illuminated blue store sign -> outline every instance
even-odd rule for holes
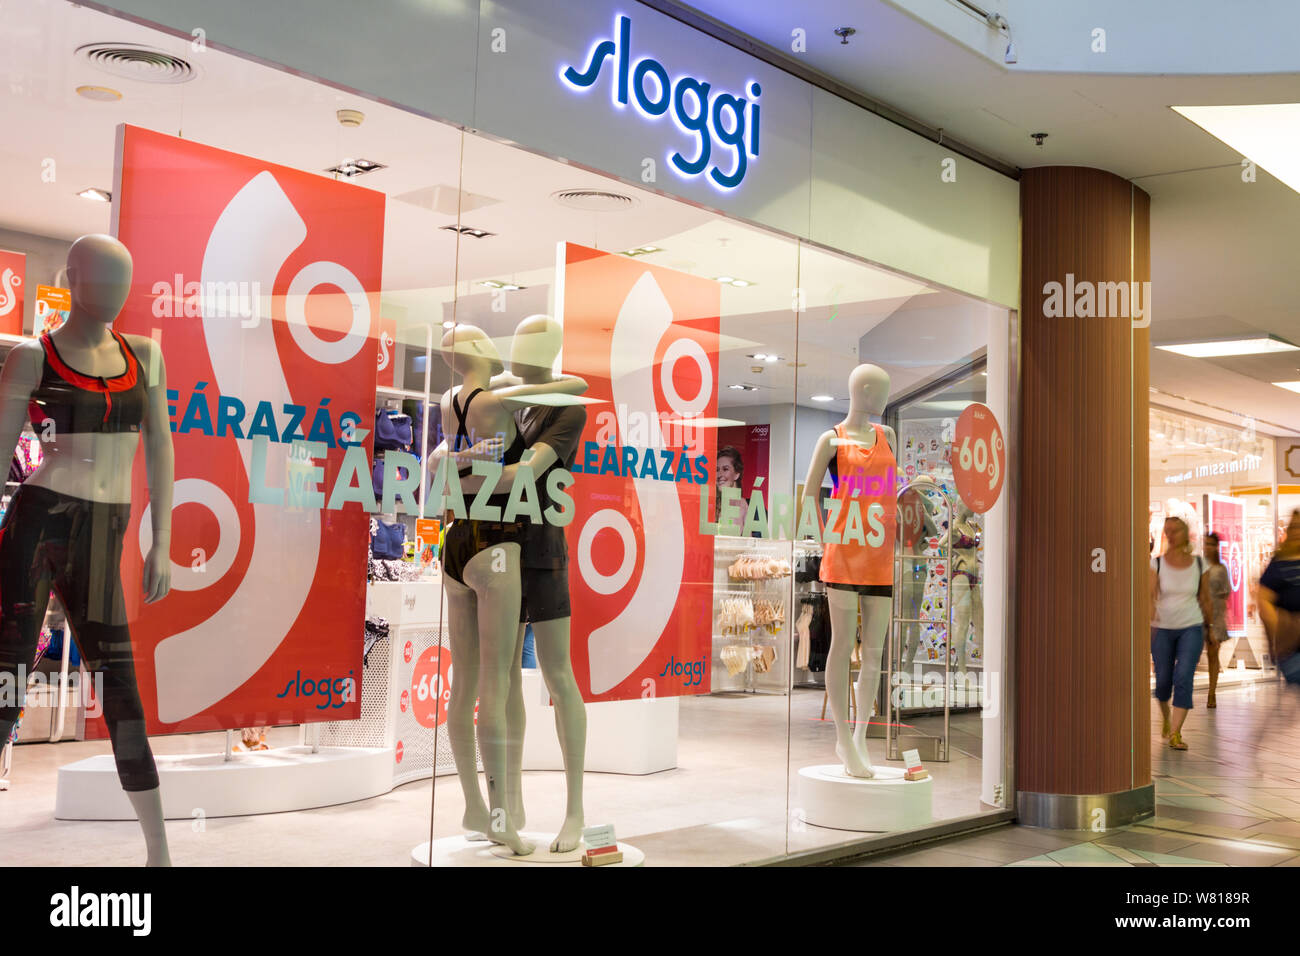
[[[591,46],[586,67],[581,71],[567,65],[560,73],[562,81],[580,92],[597,84],[607,60],[612,60],[611,81],[613,104],[620,109],[632,103],[645,118],[653,121],[669,113],[678,127],[696,142],[694,159],[674,150],[668,157],[671,166],[686,178],[694,178],[708,170],[708,179],[726,191],[741,185],[747,171],[748,160],[759,156],[760,108],[761,85],[757,82],[748,82],[747,91],[752,100],[725,92],[713,94],[711,84],[684,74],[671,81],[667,69],[655,58],[644,57],[632,63],[630,17],[619,15],[615,21],[615,39],[602,39]],[[715,143],[722,145],[731,155],[711,165]]]

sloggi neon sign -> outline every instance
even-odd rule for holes
[[[748,99],[728,93],[713,94],[711,84],[684,74],[671,81],[667,70],[656,58],[644,57],[633,62],[631,54],[631,18],[620,14],[615,20],[614,39],[605,39],[592,44],[585,69],[580,71],[569,65],[561,69],[560,79],[579,92],[596,85],[607,60],[612,59],[612,94],[614,105],[620,109],[631,103],[646,118],[653,121],[669,113],[681,131],[696,140],[696,155],[690,159],[677,150],[668,156],[671,166],[684,177],[691,178],[707,173],[710,180],[725,191],[736,188],[744,179],[750,158],[758,159],[760,142],[760,83],[752,81],[747,86]],[[730,171],[725,171],[721,162],[710,166],[716,142],[730,148]]]

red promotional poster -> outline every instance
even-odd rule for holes
[[[999,498],[1005,480],[1006,466],[1005,441],[993,411],[984,404],[976,402],[967,406],[957,420],[951,451],[951,459],[956,487],[962,500],[973,512],[982,514],[991,509]]]
[[[713,538],[700,532],[702,498],[707,511],[716,449],[716,434],[720,292],[716,282],[568,243],[564,245],[563,287],[556,306],[565,330],[564,370],[587,379],[588,418],[574,467],[575,518],[568,526],[574,671],[588,701],[707,693],[710,686]]]
[[[138,128],[119,127],[113,230],[133,255],[132,291],[116,328],[158,340],[164,355],[175,457],[171,592],[151,606],[140,600],[140,574],[152,537],[143,456],[134,465],[134,502],[122,567],[139,682],[151,733],[358,718],[369,516],[358,500],[335,500],[339,487],[357,484],[345,462],[371,456],[385,207],[382,193]]]
[[[1215,495],[1207,495],[1205,509],[1206,519],[1205,530],[1217,533],[1220,538],[1220,559],[1228,573],[1231,591],[1226,604],[1225,624],[1228,635],[1234,637],[1245,636],[1246,572],[1245,527],[1245,506],[1239,499]]]
[[[0,249],[0,334],[21,335],[23,331],[25,266],[26,254]]]
[[[729,478],[732,484],[741,489],[741,497],[748,501],[754,488],[756,480],[763,479],[763,484],[759,486],[765,504],[769,501],[766,490],[769,467],[770,424],[753,424],[723,427],[717,430],[717,444],[718,448],[716,471],[720,482]],[[738,454],[740,458],[738,467],[729,451]],[[715,496],[715,510],[719,504]]]

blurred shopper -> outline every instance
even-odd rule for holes
[[[1292,513],[1285,539],[1279,547],[1261,577],[1258,591],[1259,611],[1270,641],[1270,652],[1275,664],[1289,683],[1300,683],[1300,654],[1296,653],[1300,645],[1300,509]]]
[[[1203,553],[1206,565],[1204,578],[1207,604],[1205,618],[1205,646],[1209,675],[1209,690],[1206,708],[1216,708],[1216,690],[1221,668],[1220,656],[1222,644],[1227,640],[1226,621],[1227,600],[1232,593],[1227,567],[1220,561],[1220,539],[1216,533],[1205,534],[1203,545]]]
[[[1191,553],[1189,527],[1183,519],[1171,516],[1164,523],[1165,552],[1151,561],[1149,577],[1153,612],[1151,635],[1151,650],[1156,676],[1155,696],[1162,712],[1162,737],[1168,738],[1171,749],[1188,750],[1180,732],[1192,705],[1193,679],[1204,641],[1205,596],[1204,563],[1200,556]]]

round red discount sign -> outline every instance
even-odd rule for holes
[[[982,514],[990,510],[998,499],[1004,483],[1006,467],[1005,439],[992,410],[982,403],[973,403],[964,410],[957,421],[952,448],[951,459],[956,487],[962,500],[973,512]]]
[[[909,487],[898,498],[898,515],[900,534],[907,552],[914,552],[921,539],[925,524],[924,517],[925,504],[921,494],[915,488]]]
[[[410,709],[418,723],[427,728],[434,728],[446,722],[452,675],[451,653],[445,648],[433,647],[421,654],[413,667],[410,694]]]

